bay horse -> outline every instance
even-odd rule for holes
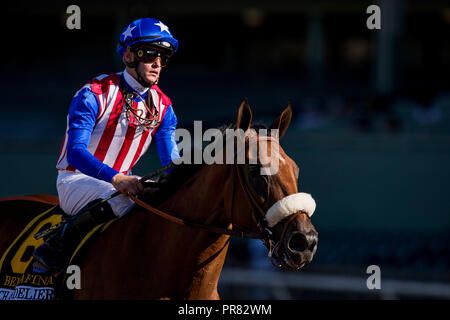
[[[280,146],[277,154],[269,155],[279,157],[279,171],[271,176],[262,176],[255,170],[262,166],[259,159],[256,165],[219,164],[181,165],[166,175],[166,182],[161,184],[161,189],[148,200],[144,194],[140,200],[151,204],[157,210],[180,220],[193,221],[204,228],[175,223],[152,213],[140,206],[136,206],[133,211],[111,224],[92,245],[83,257],[79,266],[81,271],[81,289],[74,290],[73,299],[219,299],[218,288],[219,277],[226,257],[231,235],[259,235],[268,249],[269,254],[277,266],[291,270],[299,269],[311,261],[316,251],[318,238],[310,217],[315,208],[314,199],[301,199],[297,189],[299,168]],[[33,215],[58,203],[56,196],[38,195],[30,197],[7,198],[0,201],[0,256]],[[252,128],[252,112],[245,99],[239,107],[235,127],[246,132]],[[292,117],[292,108],[288,106],[268,129],[279,129],[279,139],[285,134]],[[247,160],[253,156],[249,151],[249,140],[246,135],[245,156]],[[279,141],[256,135],[255,141],[265,140],[269,144]],[[226,232],[216,232],[220,228]]]

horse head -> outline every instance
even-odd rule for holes
[[[292,117],[292,109],[289,105],[268,129],[278,134],[269,136],[252,128],[252,113],[246,99],[239,106],[236,128],[242,130],[245,134],[242,138],[244,142],[245,165],[239,164],[235,166],[239,182],[236,186],[236,195],[237,199],[232,214],[232,224],[248,230],[262,229],[271,236],[263,241],[269,251],[269,255],[274,264],[285,269],[299,269],[311,261],[317,249],[318,234],[310,220],[316,206],[315,202],[309,194],[298,192],[297,183],[299,175],[299,169],[297,165],[284,151],[278,142],[287,131]]]

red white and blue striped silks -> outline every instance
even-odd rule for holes
[[[67,119],[67,127],[56,167],[60,170],[78,171],[95,178],[109,182],[118,172],[130,173],[132,168],[146,152],[154,138],[162,166],[166,165],[179,156],[175,138],[175,132],[177,121],[170,99],[155,85],[148,89],[143,89],[125,70],[124,73],[102,75],[92,80],[80,89],[75,95],[72,101]],[[154,104],[159,106],[159,125],[153,129],[147,129],[128,120],[125,109],[124,100],[119,86],[121,81],[131,90],[139,93],[145,102],[147,94],[151,94]],[[147,111],[141,99],[137,98],[133,100],[133,108],[142,110],[145,116]]]

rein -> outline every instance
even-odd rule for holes
[[[144,208],[150,212],[158,215],[166,219],[179,225],[182,225],[190,227],[200,228],[208,231],[237,237],[244,238],[262,239],[267,238],[267,234],[252,232],[246,232],[234,229],[229,229],[212,226],[194,222],[179,218],[166,213],[156,208],[151,206],[139,199],[132,195],[128,195],[135,203]]]

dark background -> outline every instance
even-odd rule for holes
[[[129,22],[142,17],[153,17],[163,21],[179,41],[179,50],[162,76],[159,86],[171,98],[181,127],[192,128],[194,120],[203,120],[203,129],[234,122],[241,99],[248,98],[255,118],[268,125],[290,101],[294,109],[294,118],[287,134],[281,142],[285,151],[300,167],[299,190],[312,194],[318,205],[312,220],[319,233],[318,251],[312,263],[299,273],[279,272],[270,265],[266,252],[260,243],[233,239],[224,271],[237,271],[233,274],[224,272],[221,284],[222,298],[303,298],[396,298],[431,297],[408,285],[412,282],[450,284],[450,206],[448,201],[450,188],[450,93],[449,86],[450,56],[450,4],[446,1],[393,0],[389,1],[254,1],[242,0],[221,2],[199,1],[48,2],[32,3],[15,1],[2,11],[1,28],[2,57],[0,71],[0,163],[3,167],[0,197],[36,193],[56,194],[56,162],[66,123],[66,116],[73,94],[90,79],[101,74],[122,71],[124,67],[116,52],[117,38]],[[334,276],[340,276],[343,284],[330,291],[332,278],[321,278],[308,287],[283,285],[279,288],[250,284],[239,270],[262,271],[265,275]],[[383,279],[404,281],[397,291],[377,291],[351,290],[348,279],[367,279],[366,268],[374,264],[380,266]],[[159,168],[159,160],[154,146],[133,172],[142,175]],[[366,7],[375,3],[381,7],[381,30],[368,30]],[[81,9],[81,30],[68,30],[66,7],[76,3]],[[449,288],[443,285],[432,297],[450,297]],[[239,280],[230,281],[232,274]]]

